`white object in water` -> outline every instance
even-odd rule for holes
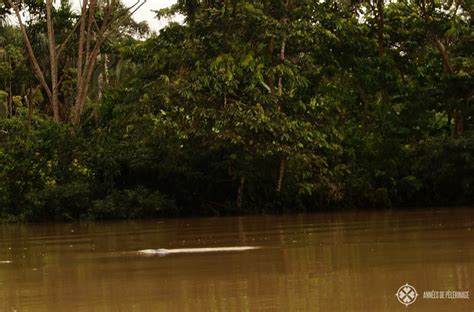
[[[259,249],[262,247],[256,246],[240,246],[238,247],[221,247],[199,248],[190,248],[168,249],[146,249],[137,251],[139,254],[150,255],[166,255],[170,254],[191,253],[197,253],[220,252],[234,252],[252,250]]]
[[[6,261],[0,261],[0,264],[10,264],[13,262],[8,260]]]

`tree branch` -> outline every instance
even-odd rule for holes
[[[79,26],[79,22],[77,22],[71,31],[67,36],[63,43],[57,48],[57,57],[59,58],[69,41],[72,37],[72,36],[76,31]]]
[[[18,20],[19,25],[27,50],[30,61],[33,67],[35,73],[42,87],[45,91],[49,99],[52,100],[52,93],[45,79],[43,72],[40,67],[36,57],[33,50],[32,46],[26,31],[25,26],[22,20],[19,8],[12,0],[7,0],[10,5],[13,9]]]

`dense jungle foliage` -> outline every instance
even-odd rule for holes
[[[474,6],[470,0],[315,1],[311,0],[181,0],[171,7],[157,12],[157,18],[166,19],[181,14],[185,23],[171,22],[156,35],[144,23],[137,23],[130,17],[133,10],[116,1],[83,0],[82,11],[76,12],[68,2],[4,0],[0,2],[0,220],[15,221],[133,218],[159,216],[293,212],[327,209],[401,207],[472,204],[474,200],[474,141],[473,114],[474,34],[472,24]]]

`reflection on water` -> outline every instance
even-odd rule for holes
[[[474,222],[474,208],[424,210],[355,212],[268,217],[264,216],[105,223],[33,225],[0,225],[0,311],[271,311],[407,311],[474,311],[474,300],[430,300],[421,298],[424,290],[468,290],[474,296],[474,250],[473,246]],[[262,246],[262,249],[236,252],[174,254],[163,257],[146,257],[135,252],[142,249],[211,248],[225,246]],[[396,300],[395,291],[407,282],[416,287],[421,296],[407,309]]]

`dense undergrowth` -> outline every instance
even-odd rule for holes
[[[230,175],[225,151],[209,150],[203,141],[196,139],[181,142],[165,133],[156,133],[145,139],[141,133],[123,137],[110,136],[105,128],[74,129],[66,124],[58,124],[48,119],[35,118],[29,127],[25,127],[25,120],[19,117],[1,121],[0,150],[0,211],[2,221],[38,221],[57,220],[137,218],[166,216],[295,212],[329,209],[405,206],[459,205],[472,203],[474,199],[472,188],[474,181],[474,136],[468,134],[461,139],[453,139],[449,136],[428,139],[408,148],[404,146],[392,147],[390,153],[381,147],[351,146],[358,151],[350,156],[343,154],[336,164],[347,169],[331,173],[331,178],[319,182],[311,191],[305,190],[310,182],[301,182],[306,169],[289,162],[283,190],[278,195],[274,190],[276,161],[254,159],[246,187],[241,208],[237,209],[235,204],[239,182]],[[180,148],[185,144],[191,144],[186,148]]]

